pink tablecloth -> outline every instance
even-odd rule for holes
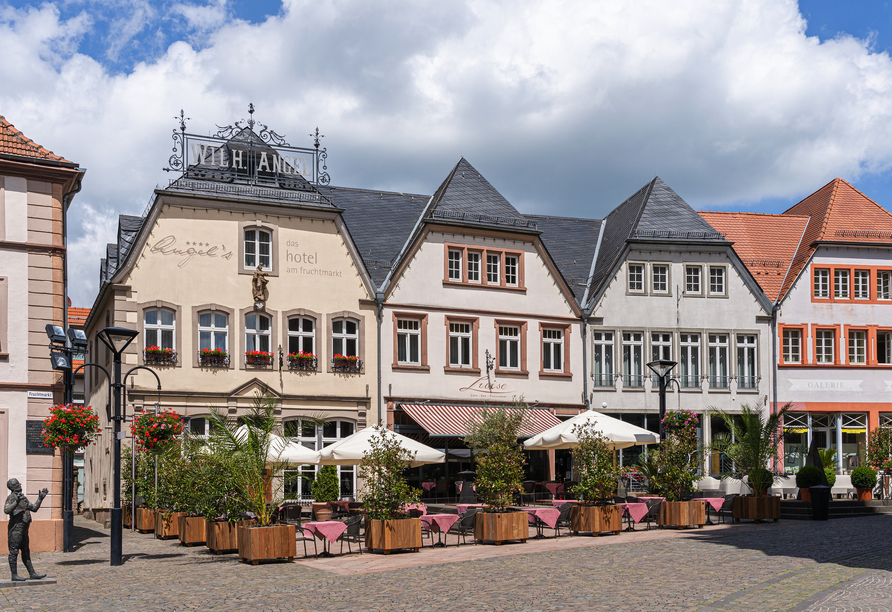
[[[350,501],[328,501],[329,508],[333,510],[337,507],[341,508],[345,511],[349,510]]]
[[[554,528],[560,515],[560,510],[556,508],[526,508],[524,509],[528,514],[529,523],[534,524],[537,517],[550,527]]]
[[[421,483],[421,485],[424,490],[428,492],[435,488],[436,484],[435,482],[425,482]]]
[[[624,513],[630,516],[635,523],[639,523],[648,513],[648,508],[646,503],[618,503],[617,505],[622,507]]]
[[[564,492],[564,487],[563,483],[546,483],[545,485],[548,490],[554,495]]]
[[[425,513],[426,515],[427,507],[424,503],[415,503],[411,504],[404,504],[401,508],[402,512],[407,512],[410,510],[420,510],[424,516]]]
[[[421,521],[427,525],[429,529],[433,532],[441,531],[445,533],[461,518],[457,515],[449,514],[429,514],[421,517]]]
[[[665,497],[655,496],[637,496],[636,495],[637,499],[644,500],[661,500],[665,501]]]
[[[469,508],[484,508],[488,506],[485,504],[457,504],[456,506],[458,515],[462,514]]]
[[[721,508],[724,502],[724,498],[705,498],[692,498],[692,501],[703,501],[711,505],[714,510],[718,512]]]
[[[347,527],[345,523],[338,521],[326,521],[322,522],[311,522],[305,523],[301,526],[310,531],[320,539],[325,538],[334,543],[346,531]]]
[[[554,499],[556,500],[551,500],[551,502],[555,507],[560,506],[567,503],[582,503],[578,500],[562,500]]]

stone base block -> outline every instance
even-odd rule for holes
[[[30,545],[31,553],[38,552],[58,551],[62,550],[62,545],[63,523],[62,519],[58,519],[38,520],[36,519],[32,521],[29,531]],[[8,521],[0,521],[0,554],[7,555],[9,551],[8,548],[7,537]]]
[[[37,580],[33,580],[29,579],[25,581],[0,580],[0,588],[25,587],[29,586],[52,585],[57,584],[57,580],[53,578],[49,577]]]

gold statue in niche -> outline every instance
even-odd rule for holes
[[[267,298],[267,294],[266,287],[269,281],[267,280],[268,273],[262,271],[263,265],[261,262],[257,267],[257,268],[252,278],[252,286],[253,298],[255,302],[265,302]]]

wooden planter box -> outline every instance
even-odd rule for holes
[[[587,532],[597,535],[602,532],[612,532],[619,534],[622,529],[622,508],[616,505],[596,506],[575,505],[570,511],[571,529],[576,536],[580,532]]]
[[[872,501],[872,488],[856,488],[857,500],[860,501]]]
[[[296,530],[294,525],[272,525],[264,527],[238,526],[237,533],[238,554],[242,560],[256,565],[259,561],[264,560],[286,559],[291,562],[296,555]]]
[[[733,498],[732,507],[732,516],[735,522],[739,522],[741,519],[760,520],[772,520],[776,523],[780,517],[780,498],[773,496],[738,496]]]
[[[141,533],[146,533],[153,532],[155,527],[155,510],[144,508],[136,508],[136,529]]]
[[[175,512],[167,513],[156,509],[155,516],[155,531],[159,539],[170,539],[178,537],[179,525],[179,517],[185,515],[185,513],[179,512]]]
[[[200,516],[188,516],[184,514],[178,518],[178,537],[181,543],[187,546],[194,546],[206,543],[206,534],[205,519]]]
[[[369,552],[379,551],[386,555],[394,551],[408,549],[418,552],[422,544],[421,520],[417,518],[394,520],[371,520],[367,522],[365,538],[367,548]]]
[[[663,526],[676,526],[680,528],[685,528],[689,526],[695,525],[700,529],[706,522],[705,502],[699,501],[690,501],[676,502],[662,501],[658,517],[658,525]]]
[[[122,519],[124,528],[132,528],[132,505],[122,505]]]
[[[500,546],[504,541],[516,540],[526,542],[529,536],[529,520],[526,512],[490,513],[478,512],[475,519],[475,539],[479,544],[489,540]]]
[[[208,549],[217,554],[236,552],[238,551],[238,528],[250,526],[252,522],[248,521],[229,522],[221,521],[205,521],[205,539]]]

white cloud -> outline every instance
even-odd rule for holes
[[[74,199],[73,216],[141,212],[155,185],[172,177],[160,171],[170,155],[172,118],[182,107],[191,118],[190,129],[203,133],[244,116],[248,102],[256,104],[257,118],[299,145],[317,124],[324,134],[334,183],[431,193],[462,154],[520,209],[599,217],[658,173],[693,205],[711,207],[804,195],[836,175],[854,179],[865,173],[887,171],[892,163],[892,108],[888,104],[892,80],[889,55],[871,52],[871,42],[845,36],[823,43],[805,36],[805,24],[794,1],[713,2],[641,0],[637,2],[533,0],[524,3],[484,1],[391,3],[362,0],[287,0],[280,14],[255,25],[232,19],[224,0],[211,0],[207,5],[174,7],[201,45],[178,42],[122,75],[73,50],[96,16],[93,3],[79,17],[62,22],[52,5],[26,10],[0,9],[0,45],[15,61],[0,61],[0,111],[31,138],[88,168],[83,192]],[[73,235],[72,268],[80,287],[71,291],[76,304],[92,303],[99,257],[89,249],[104,225]],[[133,15],[109,50],[133,43],[132,28],[157,25]]]

